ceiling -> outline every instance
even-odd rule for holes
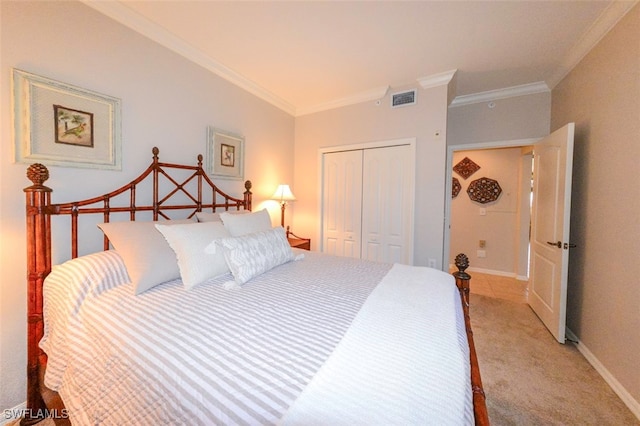
[[[157,41],[295,116],[384,95],[389,88],[418,84],[416,80],[456,70],[456,99],[466,99],[470,95],[516,87],[552,88],[583,56],[636,2],[609,1],[334,1],[108,1],[85,0],[88,5]]]

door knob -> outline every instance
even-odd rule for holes
[[[551,242],[547,241],[547,244],[555,246],[559,248],[562,248],[562,242],[560,241],[555,242]]]

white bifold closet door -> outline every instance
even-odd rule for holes
[[[404,145],[387,147],[338,152],[325,153],[323,159],[323,251],[332,254],[378,261],[413,264],[413,227],[414,169],[410,146]]]
[[[362,166],[363,150],[336,152],[324,154],[323,163],[323,251],[330,254],[335,255],[360,258],[361,254],[361,222],[362,200]]]

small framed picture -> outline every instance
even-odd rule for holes
[[[15,153],[16,163],[41,163],[55,166],[121,170],[121,103],[119,99],[16,69],[13,69],[12,77],[14,117]]]
[[[216,176],[221,178],[242,180],[244,177],[244,137],[239,135],[209,126],[208,131],[206,157],[206,170],[209,175]]]
[[[66,144],[89,147],[92,148],[94,145],[93,130],[93,113],[76,110],[59,105],[54,105],[54,122],[56,139],[56,143]]]

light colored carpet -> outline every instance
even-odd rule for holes
[[[639,421],[582,355],[572,343],[560,345],[546,329],[528,305],[472,294],[470,312],[483,383],[487,399],[488,410],[492,425],[640,425]]]

